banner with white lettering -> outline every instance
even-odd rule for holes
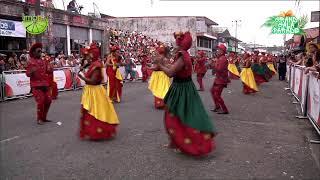
[[[23,73],[18,73],[20,74],[6,74],[4,75],[5,79],[5,91],[6,97],[11,97],[16,96],[29,94],[31,90],[30,85],[30,78],[25,75],[27,74]]]
[[[289,81],[290,85],[290,87],[293,91],[294,90],[295,80],[294,79],[295,71],[295,67],[294,66],[290,66],[290,83]]]
[[[300,102],[301,98],[301,93],[299,97],[299,91],[301,91],[301,84],[302,86],[301,82],[302,78],[301,80],[302,76],[302,69],[301,71],[300,67],[295,67],[294,72],[295,70],[294,83],[294,92],[298,98]]]
[[[26,32],[25,28],[22,23],[23,22],[0,19],[0,36],[20,37],[26,38]]]
[[[301,99],[300,101],[302,113],[305,117],[306,114],[306,110],[307,112],[306,108],[307,98],[308,85],[309,79],[309,75],[304,73],[305,71],[306,70],[302,69],[302,75],[301,84],[302,84],[301,88],[301,92],[299,92]]]

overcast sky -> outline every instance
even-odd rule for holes
[[[264,45],[283,45],[283,35],[270,35],[270,29],[260,27],[269,16],[277,15],[282,11],[292,10],[297,17],[307,14],[310,19],[311,11],[319,11],[319,1],[309,0],[301,0],[298,7],[294,0],[290,0],[248,1],[239,1],[197,0],[126,0],[77,0],[77,3],[84,6],[83,14],[94,11],[93,4],[94,2],[96,4],[100,13],[118,17],[154,16],[205,16],[216,22],[222,27],[228,27],[230,32],[234,37],[235,33],[235,24],[232,23],[233,20],[242,20],[238,28],[238,39],[239,39],[245,42],[253,42]],[[54,5],[60,9],[63,9],[63,1],[65,2],[65,8],[70,0],[54,0]],[[309,19],[308,27],[314,27],[319,26],[319,23],[311,23]]]

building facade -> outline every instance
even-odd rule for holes
[[[40,35],[45,51],[51,54],[59,53],[62,51],[69,56],[72,53],[80,53],[80,48],[88,45],[94,41],[100,45],[102,53],[106,52],[108,45],[108,38],[109,34],[106,30],[107,25],[108,25],[106,21],[92,17],[71,13],[61,10],[50,8],[41,7],[41,16],[49,17],[49,25],[46,31]],[[22,17],[26,15],[32,16],[35,15],[35,6],[22,2],[4,0],[0,2],[1,9],[0,14],[0,22],[1,24],[0,29],[1,33],[0,40],[0,53],[16,52],[18,53],[23,49],[29,49],[32,44],[36,41],[36,36],[30,34],[26,32],[22,24]]]

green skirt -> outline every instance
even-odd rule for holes
[[[164,99],[164,101],[167,107],[169,112],[179,117],[182,123],[188,126],[203,132],[216,133],[216,129],[211,120],[207,112],[204,107],[201,99],[191,78],[185,79],[179,79],[175,78],[168,91]]]

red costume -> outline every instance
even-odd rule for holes
[[[147,64],[149,61],[148,57],[146,56],[148,55],[143,55],[142,57],[141,64],[142,78],[142,82],[146,82],[148,78],[149,73],[148,72]]]
[[[43,122],[47,121],[47,114],[50,107],[51,102],[51,98],[48,79],[49,79],[48,74],[51,74],[53,69],[49,68],[47,62],[43,60],[40,58],[35,57],[34,52],[37,48],[42,48],[42,44],[40,43],[35,43],[30,49],[29,56],[30,54],[30,59],[27,66],[26,71],[26,75],[31,78],[30,79],[30,84],[32,91],[34,97],[37,104],[37,119],[38,123],[42,121]]]
[[[46,57],[46,60],[48,65],[48,69],[50,69],[49,73],[48,74],[48,81],[50,89],[50,91],[52,99],[57,99],[58,95],[58,91],[57,84],[54,80],[53,66],[50,62],[51,58],[50,60],[50,57]]]
[[[227,85],[230,81],[228,75],[228,61],[225,55],[226,51],[226,47],[222,44],[218,46],[219,49],[225,53],[221,55],[218,58],[214,68],[215,70],[215,74],[216,76],[212,87],[211,92],[215,106],[215,110],[218,111],[216,110],[222,109],[222,113],[228,113],[228,110],[221,96],[223,89],[228,86]]]
[[[204,77],[207,70],[206,66],[207,58],[206,56],[205,58],[205,52],[203,51],[199,51],[198,53],[199,57],[196,62],[195,69],[196,74],[197,72],[197,81],[199,85],[200,89],[198,90],[202,91],[204,90],[203,81],[203,77]]]
[[[107,67],[107,71],[109,90],[109,96],[111,100],[118,102],[120,102],[122,94],[122,88],[123,84],[122,83],[122,78],[120,72],[119,74],[118,64],[120,63],[120,59],[118,55],[116,55],[110,54],[107,59],[111,65],[108,65]],[[114,46],[111,48],[111,52],[115,52],[120,49],[116,46]]]
[[[228,60],[229,64],[234,65],[236,65],[237,61],[237,58],[234,52],[230,52],[228,58]],[[229,78],[232,79],[238,79],[241,78],[237,75],[233,74],[234,73],[229,70]]]

